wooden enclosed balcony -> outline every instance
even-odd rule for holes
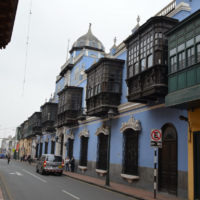
[[[42,107],[41,105],[42,111],[42,121],[41,119],[42,125],[42,132],[54,132],[55,130],[54,123],[56,119],[57,115],[58,108],[58,104],[56,103],[49,102],[45,103]]]
[[[41,119],[42,113],[40,112],[36,112],[30,117],[29,118],[29,132],[31,132],[32,136],[41,135],[42,133],[42,128]]]
[[[58,127],[70,125],[79,123],[78,122],[77,118],[78,110],[82,109],[81,108],[82,102],[82,96],[83,88],[81,87],[69,86],[65,86],[63,90],[58,93],[59,98],[58,111],[57,122],[56,126]]]
[[[98,62],[93,64],[89,69],[85,71],[87,75],[87,88],[86,95],[87,111],[87,115],[92,116],[98,116],[100,117],[106,115],[110,108],[112,108],[115,113],[118,112],[118,107],[120,103],[121,99],[122,89],[122,69],[125,61],[123,60],[107,58],[101,58]]]
[[[178,20],[162,16],[157,17],[153,17],[151,18],[130,36],[124,41],[127,46],[127,77],[126,81],[128,88],[128,93],[127,98],[129,102],[147,103],[149,101],[157,101],[159,97],[165,97],[168,92],[168,84],[167,80],[168,70],[168,38],[164,35],[165,31],[170,29],[178,23]]]

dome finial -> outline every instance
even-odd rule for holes
[[[92,24],[90,23],[89,23],[89,27],[90,29]]]
[[[114,45],[116,45],[116,42],[117,40],[115,36],[114,41]]]
[[[139,14],[137,20],[139,26],[140,19]]]

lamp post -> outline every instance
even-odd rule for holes
[[[110,186],[109,175],[110,161],[110,147],[111,133],[111,121],[113,118],[114,113],[112,109],[111,108],[108,112],[108,117],[110,122],[109,125],[109,130],[108,141],[108,145],[107,149],[108,147],[107,160],[107,169],[106,180],[106,184],[104,185],[109,186]]]

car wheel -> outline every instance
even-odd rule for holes
[[[60,175],[58,176],[62,176],[62,172],[57,173]]]
[[[40,172],[39,171],[36,165],[36,173]]]

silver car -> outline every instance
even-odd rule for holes
[[[57,173],[61,176],[63,172],[64,166],[64,162],[61,155],[47,154],[43,154],[38,160],[36,167],[36,171],[38,174],[39,170],[41,174],[44,175],[46,173]]]

